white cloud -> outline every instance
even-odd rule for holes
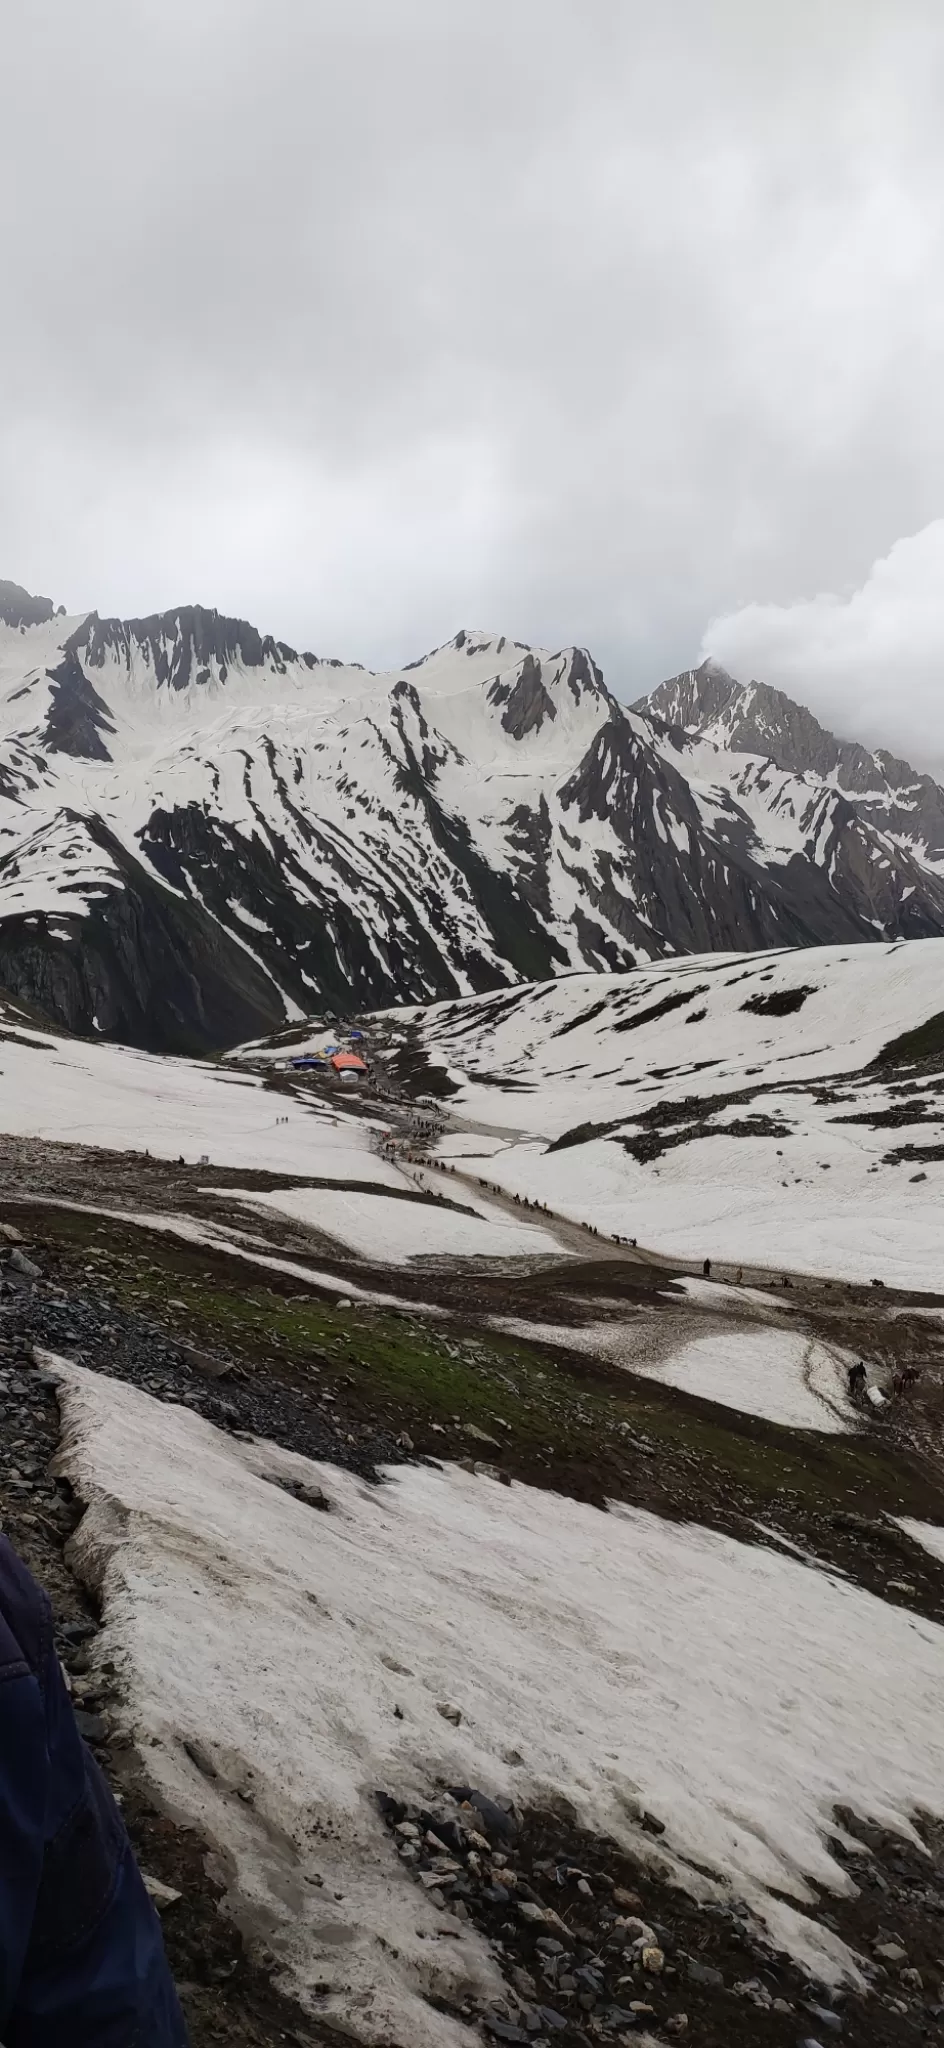
[[[944,521],[943,517],[895,543],[887,555],[876,561],[861,586],[846,593],[825,592],[790,603],[750,603],[712,620],[703,638],[702,656],[712,655],[740,680],[760,679],[809,704],[820,718],[843,736],[903,749],[915,765],[940,775],[944,769],[944,730],[940,716],[944,699]]]

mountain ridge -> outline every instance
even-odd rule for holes
[[[835,736],[808,708],[773,686],[753,680],[739,684],[721,665],[709,658],[700,667],[663,682],[633,706],[704,737],[715,738],[722,728],[731,747],[736,739],[744,750],[769,754],[778,767],[797,773],[813,773],[825,779],[833,775],[844,792],[876,805],[885,794],[900,830],[905,823],[900,799],[904,793],[914,791],[931,837],[932,858],[944,862],[944,790],[935,780],[886,748],[865,749],[860,743]]]
[[[903,763],[834,740],[803,707],[761,685],[740,685],[712,663],[669,680],[631,708],[617,699],[588,650],[551,651],[469,628],[403,667],[384,672],[303,652],[241,620],[194,604],[128,620],[65,613],[11,584],[0,584],[0,975],[14,994],[41,1007],[56,1024],[161,1050],[208,1051],[263,1033],[320,1007],[343,1011],[462,995],[581,969],[620,971],[671,954],[944,934],[944,792]]]

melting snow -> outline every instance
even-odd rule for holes
[[[64,1444],[59,1463],[89,1507],[74,1541],[78,1563],[102,1590],[108,1649],[127,1703],[123,1715],[162,1794],[222,1849],[235,1911],[261,1929],[282,1966],[284,1985],[371,2048],[395,2037],[421,2048],[459,2048],[467,2033],[426,2004],[426,1995],[488,1985],[491,1969],[477,1935],[440,1917],[403,1871],[371,1800],[375,1787],[422,1798],[433,1781],[470,1783],[525,1803],[562,1791],[585,1825],[663,1859],[699,1894],[709,1889],[699,1865],[765,1917],[774,1940],[829,1976],[854,1967],[839,1940],[804,1916],[812,1884],[841,1891],[850,1883],[826,1845],[835,1803],[905,1831],[914,1811],[944,1812],[944,1631],[830,1575],[760,1547],[621,1507],[608,1514],[519,1484],[505,1487],[455,1468],[399,1467],[380,1488],[264,1444],[242,1445],[191,1413],[79,1368],[61,1363]],[[309,1479],[328,1495],[332,1512],[314,1512],[269,1482],[280,1477]],[[643,1805],[666,1824],[657,1852],[637,1824]],[[458,1729],[436,1713],[444,1697],[462,1708]]]
[[[911,1518],[896,1518],[899,1526],[904,1532],[937,1559],[944,1563],[944,1528],[936,1525],[926,1524]]]
[[[847,1398],[845,1374],[851,1358],[791,1331],[773,1328],[759,1321],[752,1329],[729,1330],[696,1337],[690,1335],[691,1323],[686,1319],[680,1329],[670,1321],[597,1322],[574,1328],[533,1323],[515,1318],[491,1318],[492,1326],[526,1341],[552,1343],[596,1357],[645,1377],[662,1380],[680,1390],[783,1426],[834,1433],[855,1427],[856,1415]]]
[[[754,1330],[717,1333],[689,1341],[671,1356],[656,1375],[678,1388],[785,1426],[831,1432],[847,1430],[854,1420],[854,1412],[846,1398],[845,1360],[793,1332],[758,1328]]]

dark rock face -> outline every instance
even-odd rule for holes
[[[172,897],[100,824],[93,834],[118,868],[115,889],[102,893],[89,914],[70,919],[70,938],[59,937],[64,921],[60,912],[40,921],[8,916],[0,925],[0,984],[68,1031],[122,1040],[155,1051],[191,1053],[274,1029],[283,1021],[283,1006],[270,980],[200,906]]]
[[[55,616],[53,602],[48,598],[32,595],[16,583],[0,578],[0,621],[14,628],[41,624],[50,621]]]
[[[66,753],[78,758],[107,761],[112,759],[103,735],[114,733],[115,727],[104,702],[85,673],[73,643],[67,641],[62,662],[48,674],[53,686],[46,723],[41,738],[44,745],[49,751]]]
[[[293,648],[261,634],[247,622],[229,618],[199,606],[187,606],[165,613],[127,621],[100,618],[93,612],[75,637],[90,667],[102,667],[110,657],[130,667],[136,652],[153,671],[156,685],[183,691],[191,682],[207,683],[215,670],[219,680],[225,682],[229,667],[237,660],[244,668],[261,668],[269,664],[278,673],[284,675],[286,664],[300,659]],[[305,657],[310,666],[315,657]]]
[[[546,718],[556,719],[557,709],[541,680],[541,665],[534,655],[529,653],[522,664],[517,680],[513,685],[504,684],[497,678],[488,691],[490,701],[504,703],[501,721],[503,729],[517,739],[523,739],[531,730],[539,730]]]

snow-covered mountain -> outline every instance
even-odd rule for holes
[[[698,740],[724,752],[758,757],[789,775],[815,778],[853,801],[858,814],[938,873],[944,873],[944,791],[939,784],[884,748],[870,751],[855,742],[841,740],[822,727],[810,711],[773,687],[759,682],[738,683],[718,664],[710,660],[662,684],[636,707],[682,731],[688,741]]]
[[[232,1045],[310,1012],[429,1000],[584,969],[618,971],[674,952],[934,935],[944,932],[944,793],[888,756],[862,756],[863,789],[851,787],[861,750],[842,748],[827,762],[816,722],[776,698],[820,737],[784,764],[743,692],[712,668],[664,686],[647,707],[624,708],[584,650],[547,651],[468,631],[406,668],[383,675],[297,651],[244,623],[194,606],[135,621],[56,613],[51,602],[0,582],[0,982],[59,1024],[164,1050]]]

